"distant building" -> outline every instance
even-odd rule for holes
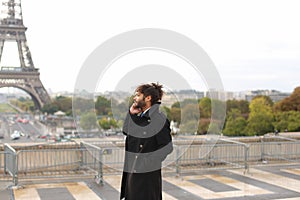
[[[215,89],[210,89],[210,90],[206,92],[206,97],[210,98],[211,99],[215,99],[225,101],[230,97],[233,97],[233,93],[231,92],[219,91]]]
[[[182,101],[185,99],[196,99],[200,100],[201,98],[206,97],[214,99],[224,100],[225,101],[234,99],[239,100],[246,100],[250,102],[254,97],[260,95],[269,96],[273,102],[277,102],[291,95],[291,93],[286,93],[275,90],[260,90],[242,91],[238,92],[222,91],[218,91],[215,89],[210,89],[210,91],[204,92],[205,91],[188,90],[170,91],[166,91],[161,103],[165,106],[170,107],[173,103]],[[128,92],[122,91],[109,91],[102,93],[90,93],[83,91],[79,93],[81,97],[92,98],[96,99],[98,96],[102,96],[108,99],[112,98],[116,100],[120,103],[124,101],[133,94]],[[70,92],[60,92],[58,93],[52,93],[51,97],[63,96],[72,97],[74,94]],[[15,98],[25,94],[13,94]],[[9,98],[10,96],[6,97]]]
[[[121,91],[108,91],[104,93],[98,93],[94,96],[102,96],[106,98],[107,99],[114,99],[119,103],[123,102],[124,101],[133,94],[130,94],[132,93]]]
[[[290,96],[292,94],[290,93],[285,93],[275,90],[255,90],[253,91],[248,91],[245,96],[245,100],[246,100],[250,102],[255,96],[263,95],[264,96],[269,96],[272,101],[275,102],[281,101],[283,99]]]
[[[162,101],[162,105],[169,107],[176,102],[179,102],[184,100],[185,99],[200,99],[204,97],[204,92],[200,92],[195,90],[180,90],[178,91],[167,91],[164,95]],[[132,93],[121,91],[107,91],[107,92],[95,94],[95,97],[100,96],[110,99],[112,98],[118,101],[118,103],[120,103],[124,101],[133,94],[130,94]]]
[[[204,92],[200,92],[195,90],[179,90],[181,91],[177,91],[167,92],[164,96],[162,100],[162,104],[168,107],[169,107],[176,102],[179,102],[184,100],[185,99],[196,99],[198,100],[204,97]]]

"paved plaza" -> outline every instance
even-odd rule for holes
[[[300,165],[294,165],[268,166],[262,166],[252,167],[249,172],[245,174],[243,169],[218,170],[214,171],[204,171],[200,173],[191,173],[182,175],[178,177],[169,174],[163,176],[163,200],[193,200],[198,199],[219,200],[236,200],[240,199],[255,200],[263,199],[267,200],[272,199],[281,200],[285,199],[290,200],[295,200],[300,199]],[[11,199],[18,200],[65,200],[110,200],[119,199],[120,185],[120,181],[121,175],[104,176],[105,182],[103,186],[96,184],[94,180],[65,181],[57,183],[26,184],[20,187],[9,190],[1,190],[0,197],[1,200]]]

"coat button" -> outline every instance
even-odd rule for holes
[[[140,144],[140,148],[143,148],[143,146],[144,145]]]
[[[135,158],[137,159],[138,157],[136,154]]]
[[[145,135],[148,133],[144,132],[142,133]]]

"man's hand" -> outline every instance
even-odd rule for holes
[[[136,105],[138,104],[134,102],[130,108],[130,113],[133,114],[137,114],[141,112],[141,108],[140,108]]]

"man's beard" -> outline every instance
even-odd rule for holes
[[[145,99],[142,100],[138,102],[135,103],[137,103],[136,108],[142,108],[146,106],[146,102],[143,100]]]

